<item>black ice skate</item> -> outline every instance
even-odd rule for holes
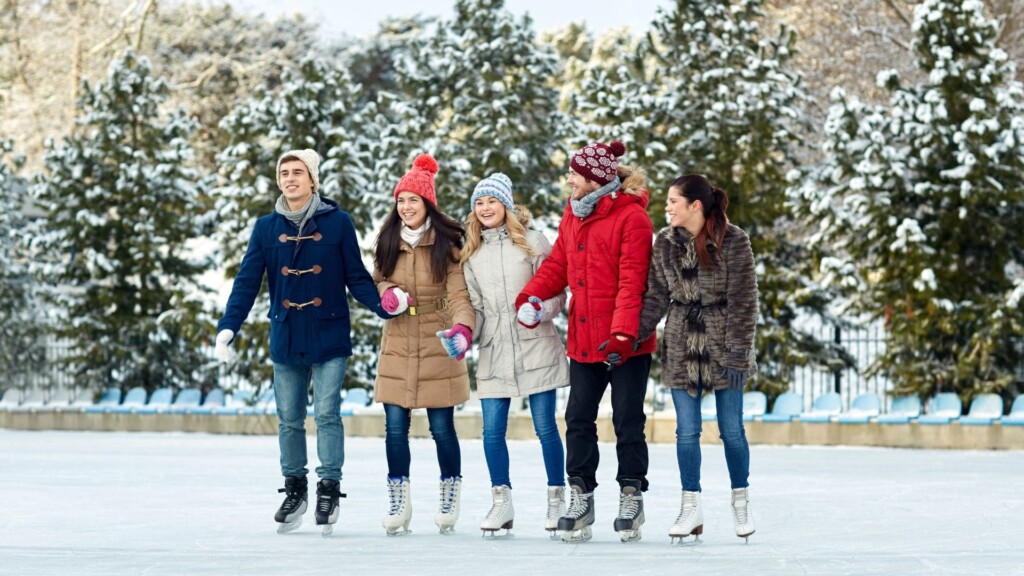
[[[285,499],[275,514],[275,519],[279,524],[277,532],[281,534],[293,531],[301,526],[302,516],[307,509],[308,491],[308,483],[306,477],[285,477],[285,488],[277,490],[286,494]]]
[[[558,520],[558,527],[563,541],[569,543],[589,541],[592,537],[591,525],[595,522],[593,492],[587,492],[582,477],[570,477],[569,482],[571,490],[569,506],[565,515]]]
[[[324,479],[317,483],[317,499],[315,512],[316,524],[322,526],[322,535],[326,537],[331,535],[333,531],[333,526],[336,522],[339,514],[339,498],[345,498],[345,494],[340,493],[338,480]]]
[[[641,540],[641,527],[645,520],[644,516],[643,499],[640,480],[623,480],[620,491],[620,499],[618,515],[614,522],[614,530],[619,533],[621,541],[625,543]]]

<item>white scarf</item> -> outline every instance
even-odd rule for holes
[[[419,228],[414,230],[410,228],[403,222],[401,230],[400,229],[401,238],[411,246],[415,248],[423,238],[426,232],[430,227],[430,221],[428,217]]]

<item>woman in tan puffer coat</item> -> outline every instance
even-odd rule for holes
[[[436,445],[441,477],[439,510],[434,520],[442,533],[451,532],[458,518],[461,486],[461,453],[454,425],[454,407],[469,399],[468,373],[463,358],[469,346],[476,321],[458,258],[463,240],[463,226],[437,209],[434,177],[439,166],[431,156],[424,154],[416,158],[412,170],[402,177],[395,189],[395,204],[382,226],[376,245],[374,276],[384,310],[395,317],[384,322],[374,397],[385,408],[389,504],[383,524],[388,534],[407,531],[412,509],[409,497],[409,473],[411,458],[409,443],[410,411],[415,408],[426,408],[431,433]]]
[[[564,450],[555,418],[556,389],[568,385],[568,363],[565,348],[552,321],[564,308],[566,295],[564,291],[538,305],[539,325],[531,330],[519,324],[515,304],[516,297],[551,251],[551,245],[542,233],[527,228],[531,217],[524,207],[515,207],[512,197],[512,182],[505,174],[495,173],[477,183],[470,201],[471,211],[467,219],[467,240],[461,256],[472,303],[477,315],[479,361],[476,374],[483,419],[483,445],[492,485],[492,508],[481,524],[484,533],[511,528],[514,516],[509,468],[509,455],[505,439],[511,398],[527,397],[535,430],[540,441],[547,477],[547,511],[544,528],[553,533],[564,510]]]

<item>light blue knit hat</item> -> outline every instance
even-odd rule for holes
[[[481,180],[475,187],[470,202],[470,211],[474,211],[475,203],[481,196],[492,196],[496,198],[505,206],[507,210],[514,212],[514,206],[512,196],[512,181],[508,176],[500,172],[496,172]]]

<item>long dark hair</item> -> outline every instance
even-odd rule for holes
[[[430,201],[423,201],[428,219],[434,232],[434,243],[431,250],[430,267],[432,277],[435,282],[440,283],[445,281],[449,262],[457,264],[464,239],[464,229],[461,223],[441,212]],[[397,203],[394,203],[382,226],[375,245],[374,265],[385,278],[390,276],[395,270],[400,252],[402,222],[397,210]]]
[[[711,184],[708,179],[701,175],[695,174],[689,174],[678,178],[672,183],[671,188],[678,188],[681,195],[687,199],[691,204],[697,200],[701,201],[705,223],[695,239],[695,246],[698,258],[703,268],[710,268],[714,263],[715,257],[708,251],[707,242],[709,238],[715,247],[717,253],[721,251],[728,224],[726,213],[729,201],[725,192]]]

